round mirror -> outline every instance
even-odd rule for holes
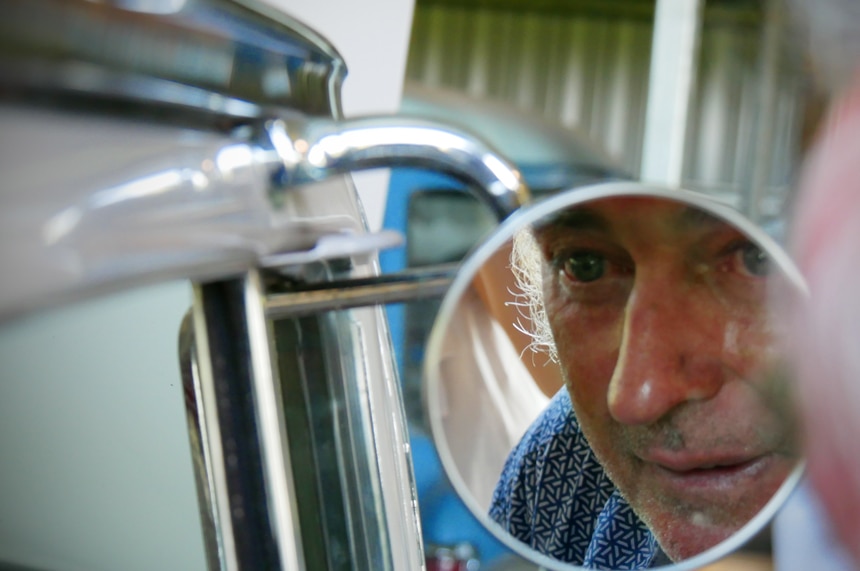
[[[426,408],[433,437],[452,485],[483,524],[512,549],[548,569],[575,566],[606,569],[632,569],[670,565],[692,570],[737,548],[766,526],[799,477],[801,469],[778,349],[779,328],[768,312],[768,298],[784,288],[805,288],[790,259],[765,232],[730,208],[692,192],[610,183],[569,191],[516,213],[467,260],[444,300],[430,338],[424,372]]]

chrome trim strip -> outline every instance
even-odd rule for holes
[[[246,274],[244,281],[244,304],[250,355],[251,377],[257,427],[270,521],[280,557],[281,568],[285,570],[300,570],[305,568],[298,514],[294,508],[297,501],[292,472],[285,424],[282,420],[282,415],[270,351],[271,345],[264,309],[264,295],[259,272],[254,270]]]
[[[390,274],[375,278],[328,283],[324,284],[324,288],[280,293],[270,293],[265,300],[265,312],[267,317],[271,319],[302,316],[328,310],[345,309],[371,305],[402,302],[435,297],[441,297],[445,293],[455,277],[457,265],[448,266]]]
[[[216,477],[223,471],[224,477],[217,481],[219,525],[224,526],[219,533],[232,536],[233,549],[228,554],[228,564],[235,564],[237,570],[282,569],[280,537],[275,534],[276,524],[273,518],[267,461],[269,451],[263,449],[268,443],[260,433],[259,397],[257,391],[259,365],[259,331],[251,334],[246,299],[246,281],[244,277],[196,285],[196,304],[202,308],[203,322],[195,324],[206,328],[196,331],[196,336],[208,338],[207,364],[211,367],[212,391],[204,394],[206,405],[214,407],[222,450],[221,462],[215,466]]]
[[[204,453],[205,479],[208,484],[211,503],[209,507],[214,518],[215,530],[214,544],[218,547],[217,557],[221,571],[238,571],[239,567],[234,538],[225,466],[223,443],[218,419],[217,402],[207,328],[201,288],[195,285],[193,295],[192,318],[195,348],[197,377],[194,384],[196,390],[195,400],[198,408],[199,420],[198,424]],[[205,543],[208,547],[214,538],[205,538]],[[207,559],[211,561],[213,554],[207,553]],[[208,506],[201,506],[201,511]]]

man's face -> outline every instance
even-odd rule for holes
[[[567,211],[535,232],[542,255],[544,301],[566,383],[581,427],[609,476],[673,560],[685,559],[721,542],[751,519],[769,501],[797,460],[787,452],[788,437],[779,415],[767,405],[765,370],[774,361],[772,333],[766,318],[767,262],[761,251],[740,232],[703,212],[669,200],[648,198],[616,198],[597,201]]]

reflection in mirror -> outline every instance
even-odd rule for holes
[[[768,319],[767,297],[786,287],[803,287],[794,267],[770,237],[733,211],[697,194],[613,183],[575,191],[533,207],[507,223],[470,258],[446,298],[431,337],[425,371],[426,406],[433,435],[450,478],[472,510],[502,540],[540,562],[558,567],[559,562],[606,569],[646,568],[686,561],[697,566],[742,544],[764,526],[799,474],[799,462],[778,365],[776,326]]]

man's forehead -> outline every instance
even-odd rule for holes
[[[620,228],[639,227],[643,228],[654,227],[672,229],[678,231],[709,230],[729,227],[729,225],[715,216],[699,208],[673,201],[661,199],[611,199],[576,206],[555,213],[536,225],[535,230],[538,235],[559,231],[588,231],[610,233]]]

